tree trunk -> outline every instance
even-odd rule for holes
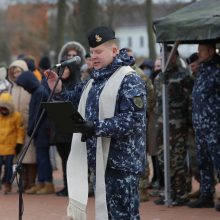
[[[64,43],[65,24],[66,10],[66,0],[58,0],[57,6],[58,10],[57,17],[57,23],[56,40],[56,57],[58,57],[58,54],[61,48]]]
[[[155,37],[153,32],[153,28],[152,24],[153,26],[152,17],[152,0],[146,0],[145,4],[146,6],[146,13],[147,25],[148,41],[149,54],[149,58],[152,60],[155,60],[156,56],[155,43]]]
[[[79,0],[78,3],[78,8],[79,8],[77,13],[74,17],[73,19],[76,20],[73,22],[74,30],[74,38],[75,40],[80,42],[86,49],[88,52],[88,44],[87,35],[90,30],[95,27],[99,25],[100,23],[98,19],[99,15],[99,6],[97,0]]]

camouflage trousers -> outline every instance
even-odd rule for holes
[[[174,197],[171,199],[182,198],[183,198],[187,196],[189,189],[188,191],[188,186],[189,174],[186,161],[186,149],[185,136],[180,133],[182,132],[174,132],[170,131],[170,145],[169,149],[170,153],[170,165],[171,195]],[[164,151],[163,140],[162,131],[160,136],[161,137],[157,136],[157,143],[161,143],[158,146],[158,158],[160,167],[163,172],[164,172]]]
[[[139,186],[139,190],[147,190],[147,189],[149,185],[149,178],[150,172],[149,165],[148,161],[147,161],[144,172],[141,176],[140,179]]]
[[[139,197],[138,192],[139,176],[124,172],[107,168],[105,177],[106,185],[106,190],[107,204],[108,210],[109,220],[140,220],[139,211]]]
[[[189,170],[190,180],[191,180],[193,176],[200,184],[200,178],[198,166],[196,156],[196,151],[195,140],[195,136],[191,130],[189,133],[188,131],[187,144],[187,151],[189,162],[188,167],[189,165]]]
[[[220,176],[220,129],[218,128],[214,128],[210,127],[206,129],[202,129],[198,127],[195,127],[196,152],[197,160],[200,173],[201,183],[201,195],[205,197],[207,197],[212,196],[215,191],[215,169],[216,171],[218,179]]]

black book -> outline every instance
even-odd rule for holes
[[[49,119],[53,121],[56,127],[57,126],[61,131],[66,132],[73,132],[74,125],[77,124],[84,123],[84,119],[83,118],[71,102],[56,101],[54,102],[42,102],[41,104],[43,108],[45,108],[46,111]]]

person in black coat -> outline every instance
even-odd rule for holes
[[[84,64],[85,60],[85,50],[83,46],[77,42],[73,41],[67,43],[62,47],[58,56],[58,61],[59,63],[72,58],[75,56],[80,56],[81,60],[81,61],[80,65],[77,65],[73,64],[66,67],[65,68],[61,78],[63,87],[64,90],[68,91],[73,90],[76,84],[80,82],[80,69],[83,64]],[[55,126],[52,130],[53,135],[52,139],[52,143],[56,145],[57,149],[58,152],[61,158],[62,164],[63,176],[64,186],[60,191],[56,192],[57,197],[58,196],[68,196],[67,184],[66,169],[66,165],[69,154],[70,153],[72,137],[72,133],[67,133],[63,132],[56,127]]]
[[[36,147],[37,165],[38,166],[37,171],[38,179],[37,184],[32,187],[24,192],[31,194],[45,194],[54,193],[54,187],[52,177],[52,169],[49,154],[49,126],[46,113],[45,113],[38,126],[34,135],[34,142]],[[41,102],[46,102],[49,96],[48,92],[45,88],[37,79],[32,72],[28,71],[24,71],[18,78],[16,82],[19,86],[23,87],[25,90],[31,94],[31,98],[29,106],[29,115],[28,126],[27,130],[29,136],[31,136],[36,126],[36,124],[42,111]]]

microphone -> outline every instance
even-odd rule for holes
[[[76,64],[74,65],[79,65],[81,62],[81,58],[78,56],[74,56],[73,58],[69,59],[55,65],[53,68],[65,67],[69,65]]]

